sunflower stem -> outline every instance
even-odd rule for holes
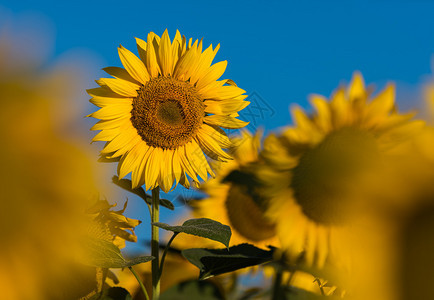
[[[159,258],[159,227],[152,225],[152,233],[151,250],[152,256],[156,257],[152,261],[152,284],[153,288],[152,299],[154,300],[158,300],[160,295],[160,281]],[[152,190],[152,207],[151,222],[154,223],[159,222],[159,187],[157,187]]]
[[[146,300],[149,300],[149,297],[145,287],[143,283],[136,272],[134,270],[130,265],[129,270],[130,270],[137,280],[145,296]]]
[[[272,295],[272,300],[277,300],[282,299],[282,289],[281,285],[283,276],[283,272],[281,268],[279,266],[276,270],[275,278],[273,286]]]

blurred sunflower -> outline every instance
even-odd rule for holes
[[[88,229],[88,235],[96,237],[114,243],[117,247],[121,249],[125,247],[125,241],[137,242],[137,237],[134,232],[134,228],[142,222],[139,220],[128,218],[123,215],[129,201],[125,202],[123,209],[116,211],[109,210],[117,205],[115,204],[111,205],[105,200],[97,200],[87,211],[87,213],[94,217]]]
[[[0,176],[1,203],[0,218],[0,280],[2,284],[2,298],[11,300],[20,299],[76,299],[86,294],[92,287],[93,270],[78,265],[75,257],[80,247],[79,234],[87,220],[82,210],[88,205],[89,196],[95,192],[94,174],[92,166],[85,152],[65,134],[58,135],[59,127],[65,126],[64,122],[54,123],[54,109],[60,102],[64,108],[70,104],[64,99],[77,98],[76,92],[81,89],[73,71],[65,67],[54,69],[40,67],[48,64],[43,59],[32,60],[20,46],[24,41],[17,40],[12,33],[10,38],[6,29],[0,36],[0,137],[2,141],[0,152],[0,163],[4,171]],[[70,114],[74,118],[79,116]]]
[[[260,192],[257,188],[254,188],[254,179],[247,174],[242,173],[235,175],[239,172],[244,172],[243,167],[258,160],[258,153],[260,149],[261,137],[260,132],[253,136],[248,131],[243,131],[241,136],[235,137],[232,140],[233,145],[230,149],[230,153],[235,159],[228,162],[216,162],[213,167],[218,170],[217,177],[201,186],[201,190],[209,195],[207,198],[190,202],[193,208],[193,215],[197,218],[203,217],[215,220],[230,226],[232,231],[231,241],[231,245],[235,245],[243,243],[249,243],[263,248],[269,245],[277,246],[277,241],[275,229],[275,225],[267,219],[264,214],[264,210],[261,205],[264,201]],[[229,177],[239,176],[241,180],[231,180]]]
[[[231,142],[221,128],[241,128],[248,123],[236,119],[238,112],[247,106],[245,91],[237,87],[232,80],[218,80],[226,70],[227,60],[211,65],[220,45],[213,49],[212,45],[202,52],[202,42],[188,40],[177,31],[172,42],[166,29],[161,38],[152,32],[148,34],[147,42],[136,38],[140,59],[121,45],[118,49],[120,58],[124,68],[111,67],[103,69],[115,78],[102,78],[96,82],[101,86],[87,91],[93,97],[90,101],[101,109],[88,116],[101,119],[91,130],[101,130],[92,141],[108,141],[101,153],[103,158],[119,160],[118,174],[121,179],[131,172],[133,188],[146,184],[146,190],[160,186],[166,192],[179,182],[188,188],[189,184],[186,174],[198,185],[197,174],[206,181],[208,174],[215,176],[203,153],[216,160],[226,161],[232,158],[221,148],[228,148]]]
[[[336,264],[344,267],[349,265],[348,246],[345,237],[346,232],[353,220],[354,213],[364,210],[371,210],[376,201],[365,201],[369,199],[378,199],[383,196],[375,194],[383,188],[377,185],[385,185],[382,170],[386,170],[386,162],[395,155],[399,155],[401,145],[423,126],[423,121],[411,121],[413,114],[398,114],[394,102],[395,92],[394,85],[390,84],[373,98],[371,89],[365,89],[362,74],[355,72],[348,88],[342,87],[337,89],[329,102],[323,96],[313,95],[310,100],[317,112],[308,117],[299,107],[292,110],[295,125],[285,129],[280,136],[270,135],[265,141],[261,156],[269,167],[260,169],[257,174],[268,187],[268,192],[272,197],[266,215],[276,223],[276,228],[282,247],[289,258],[294,259],[303,253],[306,264],[322,268],[328,258],[334,258]]]

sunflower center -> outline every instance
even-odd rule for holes
[[[275,234],[275,226],[266,219],[263,212],[260,208],[257,203],[261,203],[260,199],[254,199],[259,197],[252,195],[247,191],[247,187],[242,185],[232,183],[227,195],[226,201],[225,203],[231,225],[235,229],[243,236],[253,241],[261,241],[273,237]]]
[[[374,136],[367,132],[354,128],[343,128],[329,134],[320,144],[304,153],[300,158],[298,165],[293,170],[293,177],[290,185],[294,191],[294,197],[302,209],[305,215],[314,221],[324,224],[342,224],[350,217],[349,210],[355,206],[354,200],[363,188],[359,179],[369,167],[373,164],[378,153]]]
[[[187,143],[192,139],[203,122],[204,112],[204,107],[203,100],[198,94],[194,86],[187,82],[181,81],[168,77],[153,78],[140,88],[137,97],[133,99],[133,107],[131,113],[131,122],[143,140],[150,146],[166,149],[175,149]]]

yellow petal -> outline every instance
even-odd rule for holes
[[[122,104],[118,104],[116,105],[112,105],[104,107],[93,113],[87,116],[90,116],[97,119],[107,120],[119,118],[123,118],[130,115],[131,110],[133,105],[129,104],[128,105]]]
[[[328,230],[322,226],[318,226],[317,229],[317,268],[322,269],[326,261],[328,254]]]
[[[197,174],[204,180],[208,179],[207,178],[207,171],[206,165],[208,164],[205,159],[202,150],[195,141],[191,141],[185,144],[185,154],[192,168],[195,172]]]
[[[392,84],[390,84],[376,96],[368,106],[366,110],[366,115],[365,119],[367,123],[371,124],[380,123],[386,119],[392,111],[394,106],[395,94],[395,86]]]
[[[173,170],[172,168],[173,150],[170,150],[166,149],[164,150],[163,151],[162,160],[160,164],[160,173],[159,184],[162,190],[166,193],[170,191],[173,184],[174,178]]]
[[[107,154],[118,150],[124,147],[134,139],[138,136],[137,133],[134,128],[130,129],[125,130],[125,129],[121,130],[121,134],[120,134],[111,140],[104,148],[101,152],[102,153]]]
[[[150,154],[146,163],[145,170],[145,180],[146,190],[152,189],[156,187],[157,186],[157,182],[159,175],[160,169],[159,164],[161,163],[162,155],[162,149],[160,148],[150,147]]]
[[[232,144],[230,140],[224,131],[217,127],[213,127],[209,125],[205,124],[203,124],[200,129],[202,133],[208,135],[208,136],[213,138],[222,148],[229,148]]]
[[[200,55],[200,60],[195,71],[192,74],[190,81],[192,84],[196,84],[198,80],[206,74],[206,72],[210,66],[214,57],[212,48],[212,44],[201,54]]]
[[[144,184],[145,180],[145,167],[148,162],[150,151],[150,147],[145,144],[147,143],[141,143],[138,150],[140,154],[139,160],[136,162],[136,166],[132,173],[132,188],[136,188],[141,186]]]
[[[102,84],[108,86],[111,90],[120,95],[126,97],[137,97],[137,91],[139,90],[140,86],[138,85],[122,79],[114,78],[116,79],[108,78],[102,78],[96,82],[99,84]]]
[[[158,77],[159,73],[161,73],[160,68],[157,61],[158,45],[156,38],[159,37],[152,32],[148,34],[147,42],[146,61],[146,65],[149,73],[151,77],[156,78],[154,77]]]
[[[331,128],[331,114],[329,106],[325,97],[318,95],[313,95],[310,97],[310,101],[313,106],[314,106],[316,110],[315,121],[322,130],[323,132],[327,132],[332,129]]]
[[[143,40],[139,38],[135,37],[139,56],[142,62],[146,65],[146,55],[147,43]]]
[[[361,73],[356,71],[353,74],[352,82],[351,83],[348,90],[348,96],[351,100],[359,98],[365,98],[366,96],[364,81],[362,76]]]
[[[126,97],[119,98],[99,97],[94,97],[89,100],[92,104],[93,104],[101,108],[106,106],[119,104],[123,104],[127,105],[132,103],[133,98],[124,98]]]
[[[187,80],[190,78],[191,74],[196,67],[198,63],[198,59],[197,44],[197,40],[194,45],[189,49],[186,52],[179,60],[175,68],[173,75],[174,78],[181,80]]]
[[[92,126],[90,130],[95,130],[112,129],[121,126],[123,122],[130,122],[130,121],[127,115],[126,117],[122,118],[115,119],[109,120],[101,120],[96,123],[96,124]]]
[[[175,188],[179,181],[183,172],[181,165],[179,154],[179,148],[178,148],[174,150],[173,150],[172,167],[174,176],[175,184]]]
[[[143,142],[137,144],[127,153],[123,156],[122,157],[119,163],[118,170],[118,174],[120,179],[124,178],[126,175],[134,170],[137,161],[141,156],[140,149],[143,149],[145,142],[141,141]]]
[[[90,89],[88,89],[87,92],[91,97],[103,97],[118,98],[122,98],[124,97],[114,92],[106,86],[104,85],[101,87]]]
[[[228,85],[230,86],[222,86],[207,90],[205,86],[202,90],[198,90],[200,94],[202,94],[205,99],[222,100],[231,99],[241,95],[246,92],[244,90],[238,87]]]
[[[351,112],[349,108],[349,103],[346,98],[345,95],[345,91],[341,88],[336,91],[332,98],[331,103],[330,101],[330,106],[332,114],[332,119],[334,127],[334,128],[338,128],[349,124],[350,121],[352,116],[350,114]]]
[[[215,141],[213,137],[208,135],[207,133],[203,132],[199,129],[198,133],[195,139],[208,156],[216,160],[222,161],[226,162],[227,160],[231,160],[232,158],[228,153],[224,152],[217,142]]]
[[[123,68],[117,67],[107,67],[102,69],[110,75],[116,78],[122,79],[136,84],[139,85],[140,83],[129,74],[128,71]]]
[[[299,129],[306,132],[311,132],[315,130],[314,125],[313,125],[311,120],[307,117],[300,107],[296,106],[294,106],[291,111],[293,120],[298,128]]]
[[[306,254],[305,259],[306,257],[306,263],[308,266],[312,266],[314,261],[316,245],[316,238],[317,240],[316,233],[316,228],[314,223],[310,222],[307,226],[307,230],[306,249]]]
[[[234,100],[230,99],[228,100],[223,100],[219,101],[209,100],[204,101],[205,107],[205,112],[207,113],[221,115],[229,115],[235,112],[237,112],[243,109],[251,103],[247,101]]]
[[[145,66],[141,60],[135,55],[130,51],[124,48],[121,44],[118,49],[120,59],[123,65],[130,75],[139,82],[143,84],[149,81],[150,77],[148,72]]]
[[[227,65],[227,61],[221,61],[211,66],[204,75],[205,76],[201,77],[197,83],[197,85],[198,91],[212,82],[217,80],[222,76],[226,69]]]
[[[235,118],[230,116],[220,115],[208,115],[210,116],[205,116],[204,121],[205,123],[222,127],[232,129],[236,129],[244,127],[248,125],[250,123]]]
[[[109,141],[116,137],[120,133],[120,129],[118,128],[115,128],[111,129],[103,130],[96,135],[92,140],[93,142],[98,141]]]
[[[126,143],[110,156],[109,158],[115,158],[123,155],[132,149],[133,147],[142,142],[142,140],[140,136],[137,135],[133,137]],[[117,139],[119,137],[118,135]]]
[[[166,29],[163,34],[160,42],[158,51],[159,57],[159,63],[161,71],[163,76],[168,76],[172,74],[173,70],[172,49],[171,41],[170,40],[167,29]]]
[[[186,171],[184,172],[187,172],[187,175],[191,177],[195,182],[198,182],[197,175],[196,177],[196,173],[193,169],[186,155],[186,151],[185,146],[178,148],[178,154],[179,156],[182,169]]]

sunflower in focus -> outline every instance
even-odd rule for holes
[[[193,213],[196,218],[209,218],[230,226],[232,231],[231,241],[231,245],[237,245],[243,243],[249,243],[261,248],[265,248],[269,245],[277,246],[277,239],[275,233],[275,225],[267,219],[264,214],[264,210],[261,204],[265,202],[262,198],[263,196],[258,189],[254,188],[254,178],[249,178],[249,174],[239,173],[237,172],[244,172],[244,167],[258,160],[258,154],[260,150],[261,135],[259,132],[254,136],[244,130],[241,135],[236,137],[232,138],[233,145],[230,150],[230,154],[234,157],[234,160],[227,162],[216,162],[214,168],[219,170],[216,178],[209,181],[201,187],[201,190],[207,194],[207,198],[191,202],[194,210]],[[240,178],[233,180],[226,180],[235,176]]]
[[[372,90],[365,88],[361,73],[355,72],[348,88],[339,87],[328,102],[323,96],[313,95],[310,100],[316,111],[308,117],[298,106],[292,110],[295,125],[287,128],[279,135],[270,135],[264,142],[264,149],[260,155],[267,164],[267,168],[258,169],[258,175],[267,186],[271,198],[267,212],[267,216],[276,223],[277,234],[288,258],[294,260],[303,253],[306,264],[322,268],[328,259],[338,266],[345,268],[351,265],[349,254],[351,250],[347,232],[354,222],[353,218],[358,212],[371,210],[377,200],[382,199],[378,192],[386,189],[387,182],[384,178],[387,163],[400,155],[402,145],[423,126],[423,121],[412,121],[413,114],[399,114],[394,104],[395,90],[393,83],[373,97]]]
[[[106,72],[115,78],[102,78],[96,81],[100,87],[88,90],[88,94],[93,98],[89,101],[102,109],[88,115],[101,120],[90,129],[101,130],[92,140],[107,142],[101,153],[102,158],[118,161],[118,174],[120,179],[131,173],[133,188],[146,184],[146,190],[160,186],[165,193],[179,182],[186,187],[190,186],[186,174],[198,185],[197,174],[205,181],[209,175],[215,176],[204,154],[217,161],[226,161],[232,158],[222,149],[230,147],[229,139],[220,127],[227,128],[243,128],[247,123],[237,119],[238,112],[247,106],[245,91],[235,85],[232,80],[218,80],[223,74],[227,65],[227,60],[210,65],[219,49],[219,45],[213,49],[212,45],[203,51],[202,42],[188,40],[177,31],[172,42],[166,30],[161,37],[152,32],[148,34],[146,42],[136,37],[138,51],[140,58],[122,46],[118,48],[120,59],[125,69],[116,67],[104,68]]]

